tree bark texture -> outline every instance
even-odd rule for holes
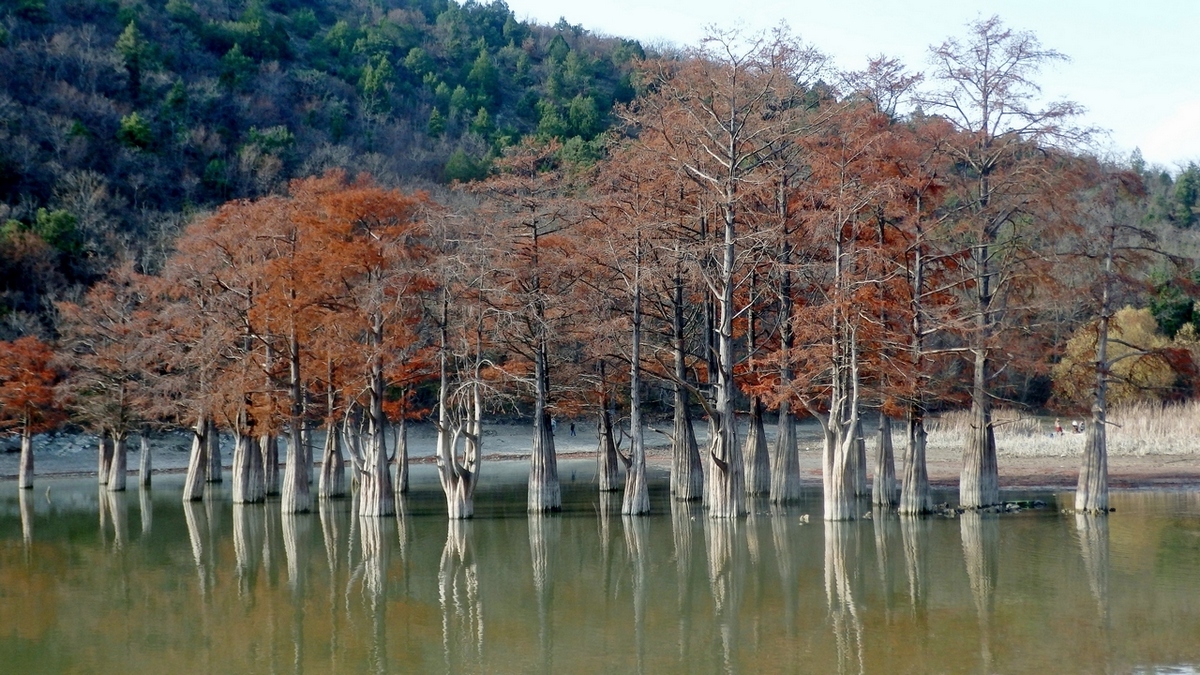
[[[600,412],[598,422],[598,482],[600,492],[612,492],[620,489],[622,485],[621,463],[614,435],[613,410],[606,374],[607,364],[602,358],[599,363],[600,379]]]
[[[208,427],[205,419],[200,417],[193,430],[193,435],[188,467],[183,490],[183,502],[199,501],[203,496],[203,490],[208,449],[208,445],[206,436]]]
[[[337,428],[336,422],[331,420],[328,425],[323,449],[320,474],[318,484],[318,498],[323,499],[342,497],[346,496],[345,463],[341,445],[341,436]]]
[[[748,495],[762,495],[769,494],[770,488],[770,470],[768,445],[763,420],[763,405],[757,397],[752,397],[750,409],[749,426],[744,450],[746,464],[745,479],[745,490]]]
[[[402,416],[393,432],[394,444],[392,463],[394,468],[393,475],[393,487],[398,500],[400,495],[406,494],[409,489],[409,463],[408,440],[408,420]]]
[[[790,409],[790,402],[785,400],[780,405],[776,439],[771,451],[771,474],[770,501],[775,504],[791,503],[799,499],[801,492],[798,449],[795,433],[795,421]]]
[[[672,338],[673,364],[675,381],[674,388],[673,434],[671,440],[672,465],[671,470],[671,492],[677,500],[688,501],[702,499],[704,489],[704,479],[703,468],[692,422],[689,392],[686,385],[686,344],[683,285],[681,276],[677,271],[672,298]]]
[[[208,450],[206,470],[206,481],[212,483],[221,483],[223,480],[222,474],[223,464],[223,459],[220,444],[220,434],[215,421],[210,419],[208,423],[207,439],[208,443]]]
[[[894,455],[892,427],[890,418],[881,411],[879,421],[879,432],[872,486],[872,505],[888,509],[895,508],[898,502],[899,492],[896,479]]]
[[[265,434],[259,437],[259,448],[261,453],[264,476],[264,488],[266,496],[275,496],[280,494],[280,480],[279,461],[278,438],[273,434]]]
[[[143,488],[147,488],[151,486],[152,480],[152,453],[149,442],[144,433],[140,437],[139,478],[139,486]]]
[[[646,476],[646,467],[644,437],[644,429],[642,420],[641,381],[640,359],[641,355],[641,310],[640,265],[640,240],[637,255],[638,267],[635,271],[632,325],[630,380],[630,414],[631,436],[629,473],[626,479],[624,497],[622,505],[622,515],[644,515],[650,513],[650,506]]]
[[[107,488],[109,492],[125,491],[127,484],[127,461],[128,457],[127,446],[127,438],[122,434],[113,438],[113,449]]]
[[[232,466],[232,499],[235,504],[259,503],[265,501],[265,493],[261,460],[261,454],[256,446],[254,439],[247,435],[235,432]]]
[[[112,443],[106,431],[101,430],[98,442],[98,483],[101,485],[106,485],[110,474],[113,451]]]
[[[32,435],[27,424],[21,435],[21,445],[18,484],[19,489],[31,489],[33,486],[34,470],[34,459],[32,449]]]
[[[538,348],[535,360],[535,401],[534,420],[535,424],[528,489],[528,511],[536,513],[561,510],[561,492],[558,474],[556,453],[550,417],[547,411],[548,381],[545,344],[541,343]]]
[[[916,411],[910,413],[908,423],[908,449],[905,456],[900,499],[898,510],[902,515],[919,515],[931,512],[933,507],[927,472],[926,457],[927,436],[922,416]]]
[[[731,192],[726,195],[724,214],[724,236],[721,249],[722,254],[718,303],[719,322],[716,331],[718,343],[717,386],[715,406],[710,425],[709,470],[706,477],[708,485],[708,504],[710,516],[714,518],[734,518],[746,514],[743,454],[737,439],[734,402],[735,386],[733,375],[734,354],[733,331],[735,268],[735,223],[733,210],[734,196]]]

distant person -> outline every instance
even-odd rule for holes
[[[572,421],[569,428],[571,438],[576,436],[576,426],[574,421]]]
[[[1054,430],[1056,434],[1061,435],[1064,433],[1064,430],[1059,419],[1056,418]]]
[[[1085,431],[1085,422],[1086,421],[1082,420],[1079,423],[1079,433],[1084,433]]]
[[[553,416],[551,419],[551,425],[552,435],[556,435],[557,425],[557,419]]]
[[[1075,420],[1072,420],[1071,425],[1072,423],[1073,433],[1078,435],[1079,431],[1079,422]]]

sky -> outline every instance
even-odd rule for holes
[[[1087,109],[1080,123],[1103,130],[1092,151],[1114,158],[1128,156],[1136,146],[1148,162],[1174,171],[1192,161],[1200,163],[1200,0],[823,0],[593,0],[589,2],[554,0],[507,0],[516,17],[554,25],[561,17],[594,33],[633,38],[647,44],[697,45],[708,26],[762,31],[785,22],[795,34],[832,57],[838,69],[861,70],[869,58],[881,54],[900,59],[914,72],[928,69],[929,47],[952,37],[964,38],[968,22],[997,15],[1011,28],[1035,33],[1043,45],[1069,56],[1068,62],[1049,65],[1039,80],[1047,99],[1075,101]]]

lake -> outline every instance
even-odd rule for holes
[[[588,479],[565,483],[563,513],[529,517],[520,480],[495,481],[478,492],[476,519],[450,524],[430,466],[414,466],[414,491],[396,518],[360,519],[346,499],[311,514],[282,517],[277,504],[234,506],[220,485],[202,503],[180,504],[182,476],[159,476],[150,492],[101,493],[91,479],[45,479],[20,495],[13,481],[0,482],[0,667],[5,672],[237,673],[366,672],[475,673],[993,673],[1193,672],[1200,661],[1200,494],[1192,492],[1118,492],[1111,497],[1117,512],[1096,520],[1062,513],[1070,494],[1005,493],[1006,500],[1044,500],[1049,506],[1015,513],[903,519],[883,514],[850,523],[822,523],[819,491],[811,490],[801,504],[778,509],[756,500],[750,517],[731,522],[712,521],[698,506],[671,502],[662,473],[653,474],[653,516],[633,520],[619,516],[619,496],[601,497]]]

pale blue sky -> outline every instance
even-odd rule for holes
[[[928,47],[951,36],[963,36],[966,22],[997,14],[1011,27],[1034,32],[1045,46],[1067,54],[1072,61],[1052,66],[1041,78],[1043,91],[1048,97],[1074,100],[1088,108],[1083,122],[1109,131],[1099,151],[1125,156],[1137,145],[1148,161],[1173,169],[1190,161],[1200,161],[1200,0],[827,0],[596,0],[589,2],[554,0],[507,0],[516,16],[552,25],[561,17],[593,32],[634,38],[647,43],[666,41],[685,46],[696,44],[708,25],[762,29],[786,20],[792,31],[834,58],[838,68],[860,69],[870,56],[882,53],[903,60],[912,70],[926,70]]]

